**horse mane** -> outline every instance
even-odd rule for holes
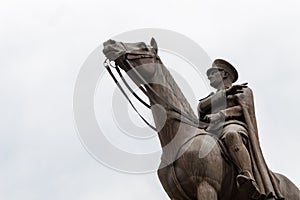
[[[182,92],[180,88],[174,79],[170,72],[165,66],[164,64],[161,64],[159,68],[161,69],[161,74],[162,72],[163,77],[159,77],[158,75],[158,78],[160,78],[160,81],[164,81],[164,85],[168,86],[169,89],[170,87],[172,92],[171,95],[164,95],[164,98],[168,100],[169,103],[174,102],[175,99],[176,101],[176,103],[179,104],[180,108],[177,109],[182,109],[184,113],[185,113],[193,119],[195,119],[196,122],[198,119],[195,114],[189,103]]]

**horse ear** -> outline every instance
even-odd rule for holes
[[[157,54],[158,51],[158,47],[156,42],[154,38],[152,36],[151,41],[150,43],[151,45],[155,50]]]

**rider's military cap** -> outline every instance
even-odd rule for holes
[[[212,63],[212,67],[207,70],[207,75],[208,77],[210,73],[214,70],[223,70],[227,72],[232,76],[233,80],[232,82],[234,83],[238,78],[238,73],[236,69],[228,62],[222,59],[217,59]]]

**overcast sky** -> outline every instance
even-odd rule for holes
[[[73,199],[78,200],[120,199],[124,200],[141,199],[168,199],[155,173],[139,175],[124,174],[105,167],[88,154],[82,145],[76,131],[73,115],[72,101],[75,82],[82,65],[92,51],[106,40],[120,33],[140,28],[162,28],[172,30],[185,35],[199,44],[212,59],[218,57],[226,58],[234,63],[240,74],[240,83],[247,82],[254,92],[257,117],[259,125],[261,145],[269,167],[274,171],[284,174],[300,188],[299,131],[300,93],[299,89],[300,81],[299,75],[300,71],[300,27],[299,1],[254,0],[248,1],[214,1],[193,1],[159,0],[145,1],[130,0],[124,1],[72,1],[64,0],[42,1],[30,1],[13,0],[0,2],[0,20],[1,24],[0,39],[0,83],[1,93],[0,104],[1,108],[0,161],[0,195],[2,199],[47,200]]]

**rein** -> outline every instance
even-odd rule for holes
[[[157,131],[157,129],[148,122],[138,111],[134,105],[131,101],[126,93],[112,72],[110,68],[115,68],[118,74],[124,83],[127,88],[136,99],[149,109],[151,109],[151,105],[150,105],[140,98],[132,89],[126,81],[123,76],[118,65],[113,66],[110,62],[110,61],[111,60],[107,59],[104,61],[104,65],[107,70],[122,93],[135,111],[139,116],[149,127],[155,131]],[[177,120],[181,121],[187,124],[197,128],[206,128],[207,124],[203,122],[194,119],[189,116],[185,113],[182,112],[177,108],[161,97],[152,87],[147,84],[147,82],[137,71],[125,57],[125,60],[127,64],[134,72],[142,82],[146,88],[150,91],[160,100],[172,109],[170,110],[176,113],[180,115],[178,116],[182,116],[187,119],[182,121],[179,117]],[[133,53],[127,55],[128,58],[133,59],[147,58],[155,56],[155,59],[157,59],[157,55],[152,53],[143,55]],[[144,94],[149,98],[149,95],[147,91],[141,86],[138,88],[141,89]]]
[[[109,59],[106,59],[104,63],[104,65],[107,70],[122,93],[128,101],[134,110],[139,116],[149,127],[155,131],[157,131],[157,129],[148,122],[138,111],[120,84],[112,72],[110,68],[111,67],[115,68],[116,69],[118,73],[121,77],[126,86],[134,96],[148,108],[149,108],[150,110],[151,106],[145,102],[133,91],[125,80],[120,71],[118,68],[118,66],[114,67],[109,63],[108,65],[107,60]]]

